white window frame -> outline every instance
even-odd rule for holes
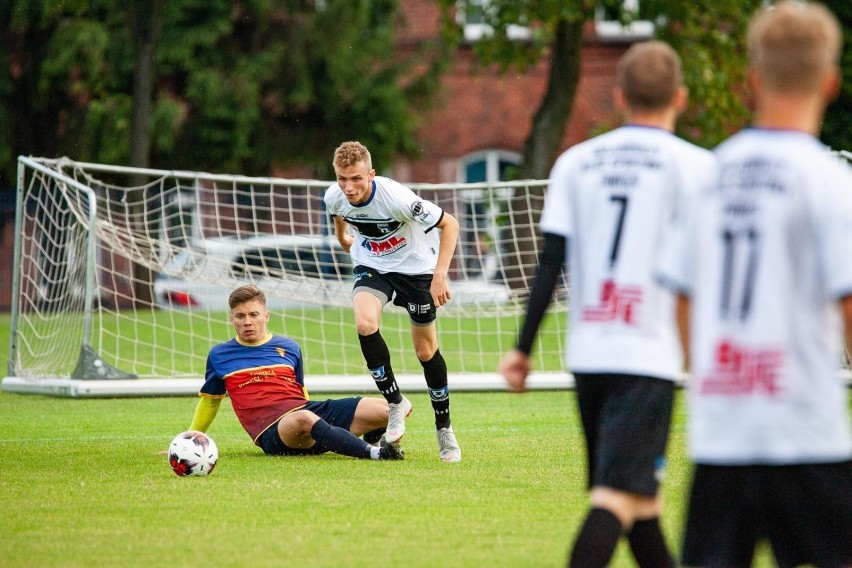
[[[595,13],[595,29],[597,37],[602,41],[617,42],[630,42],[650,39],[654,37],[655,23],[649,20],[635,20],[626,25],[617,20],[606,20],[606,15],[602,6],[597,6]],[[640,0],[623,0],[622,7],[624,11],[638,13]]]
[[[494,32],[493,28],[489,24],[483,23],[468,23],[465,11],[461,5],[456,12],[456,17],[457,21],[463,28],[463,34],[465,42],[474,43],[484,38],[493,36]],[[529,40],[531,37],[530,29],[526,26],[518,24],[511,24],[507,26],[507,37],[511,40],[520,41]],[[477,2],[483,12],[487,11],[491,0],[472,0],[471,4]]]
[[[469,183],[466,179],[466,169],[469,164],[481,161],[485,161],[486,165],[486,176],[485,183],[491,183],[501,181],[499,178],[500,174],[499,165],[501,161],[519,165],[522,163],[522,155],[519,153],[505,150],[495,149],[490,149],[473,152],[465,155],[460,158],[458,162],[458,171],[457,178],[460,183]]]

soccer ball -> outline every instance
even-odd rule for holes
[[[205,476],[211,474],[218,461],[218,449],[214,441],[203,432],[189,430],[178,435],[172,440],[168,452],[168,460],[173,471],[179,476]]]

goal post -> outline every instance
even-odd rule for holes
[[[335,390],[358,390],[371,384],[358,344],[351,307],[352,264],[333,236],[333,224],[324,208],[323,195],[330,182],[134,168],[52,159],[19,157],[10,356],[4,390],[10,390],[12,377],[34,392],[53,381],[102,379],[118,384],[166,379],[191,381],[196,392],[210,346],[233,337],[227,314],[227,294],[240,283],[255,282],[266,292],[271,315],[270,330],[292,337],[303,346],[309,390],[322,390],[322,385],[340,384]],[[452,300],[438,310],[439,345],[449,366],[451,386],[467,383],[494,388],[498,360],[514,343],[535,265],[527,260],[539,247],[538,222],[546,180],[467,184],[408,184],[415,192],[456,216],[462,228],[450,273]],[[562,364],[567,294],[563,278],[537,342],[534,364],[544,388],[570,385]],[[422,370],[414,354],[407,312],[388,304],[381,324],[398,376],[422,377]],[[139,280],[137,275],[154,274],[151,282]]]

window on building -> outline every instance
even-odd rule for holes
[[[465,42],[475,42],[492,35],[494,31],[489,22],[489,12],[491,8],[491,0],[471,0],[457,10],[457,20],[463,27]],[[520,22],[516,24],[510,24],[507,28],[507,36],[513,40],[528,40],[531,36],[530,31],[525,22]]]
[[[505,230],[501,222],[502,215],[506,208],[506,202],[514,196],[513,187],[496,187],[494,188],[468,188],[460,190],[458,208],[461,231],[461,257],[462,269],[466,277],[475,277],[491,280],[500,280],[502,276],[500,253],[497,243],[501,242],[500,231]],[[518,153],[500,150],[488,150],[473,153],[463,157],[459,162],[459,181],[463,183],[491,183],[509,180],[512,176],[512,170],[520,165],[522,156]]]
[[[623,0],[620,7],[611,5],[605,6],[600,5],[596,8],[595,17],[595,28],[597,37],[604,41],[638,41],[652,38],[654,34],[654,23],[643,10],[640,0]]]

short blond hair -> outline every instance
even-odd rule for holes
[[[333,167],[338,168],[343,168],[350,167],[358,163],[363,162],[366,166],[368,170],[372,169],[372,162],[369,150],[359,142],[355,141],[348,141],[343,143],[334,151]]]
[[[266,306],[266,297],[264,292],[257,286],[253,284],[247,284],[239,287],[232,291],[229,297],[228,302],[229,308],[233,310],[237,306],[252,300],[259,300],[263,306]]]
[[[677,54],[666,42],[655,40],[637,43],[630,47],[620,59],[617,70],[617,79],[627,104],[631,109],[643,111],[653,111],[665,109],[674,101],[677,92],[683,82],[682,64]]]
[[[764,8],[757,12],[750,23],[748,33],[748,49],[749,67],[759,74],[766,88],[776,91],[812,91],[818,88],[825,73],[838,66],[842,47],[842,33],[837,18],[822,4],[785,0],[775,5]]]

